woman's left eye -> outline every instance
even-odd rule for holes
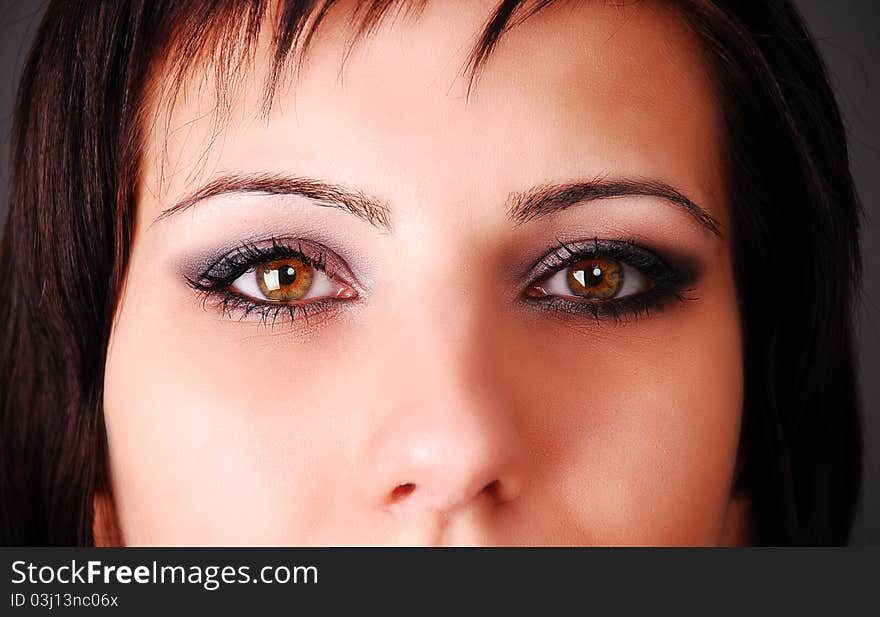
[[[602,257],[594,257],[579,260],[556,272],[552,275],[532,285],[526,292],[529,297],[544,297],[553,296],[582,301],[598,302],[634,296],[650,290],[653,285],[648,278],[637,269],[618,260]]]
[[[304,301],[331,298],[353,298],[357,292],[349,285],[331,277],[306,261],[295,258],[285,258],[265,261],[248,270],[236,278],[230,286],[230,290],[258,302],[288,304]]]

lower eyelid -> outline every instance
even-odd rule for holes
[[[295,303],[267,302],[257,302],[231,291],[215,291],[210,293],[203,299],[203,306],[219,312],[224,319],[235,321],[254,321],[261,325],[295,325],[301,322],[306,326],[314,326],[329,319],[342,309],[343,302],[332,298],[326,298]]]
[[[657,292],[653,289],[642,293],[627,297],[601,301],[578,300],[560,296],[548,296],[540,298],[526,298],[527,304],[543,311],[551,311],[565,319],[586,319],[594,321],[630,322],[652,317],[668,309],[675,303],[681,304],[696,299],[684,293],[670,292]]]

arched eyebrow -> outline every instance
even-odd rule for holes
[[[364,220],[374,226],[389,231],[391,230],[391,210],[382,200],[369,196],[362,192],[339,185],[311,178],[282,176],[270,174],[245,175],[233,174],[216,179],[161,212],[154,222],[161,221],[195,206],[200,202],[209,198],[225,194],[246,193],[273,195],[299,195],[320,206],[340,208]]]
[[[534,220],[585,202],[630,196],[650,196],[659,198],[685,211],[716,236],[722,237],[719,223],[706,209],[698,205],[677,189],[663,181],[622,178],[618,179],[599,178],[591,181],[557,184],[545,184],[531,188],[524,192],[510,194],[508,198],[508,217],[518,225]]]

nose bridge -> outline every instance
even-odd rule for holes
[[[395,383],[404,387],[412,384],[423,390],[428,389],[436,396],[467,396],[467,391],[460,388],[472,380],[470,373],[478,372],[484,361],[480,356],[486,351],[478,346],[482,325],[481,311],[485,308],[485,283],[469,264],[465,244],[445,239],[457,236],[452,230],[441,231],[442,226],[437,224],[430,233],[419,229],[409,230],[417,239],[417,246],[405,246],[401,249],[407,256],[407,260],[398,260],[394,281],[384,295],[381,314],[384,321],[379,340],[374,345],[385,359],[384,365],[394,367]]]

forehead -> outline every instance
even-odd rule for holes
[[[469,93],[468,57],[495,3],[429,2],[418,18],[387,19],[352,48],[349,8],[332,12],[318,31],[299,74],[282,82],[268,115],[263,115],[263,90],[272,51],[270,34],[262,33],[253,53],[254,62],[222,77],[208,65],[195,66],[176,98],[157,96],[152,99],[141,183],[142,193],[158,208],[223,173],[275,173],[311,176],[347,184],[394,201],[430,195],[452,201],[478,198],[497,203],[497,196],[542,182],[612,175],[664,179],[708,206],[720,221],[720,122],[712,85],[701,50],[683,17],[669,4],[645,2],[622,6],[605,3],[555,3],[504,34]]]

